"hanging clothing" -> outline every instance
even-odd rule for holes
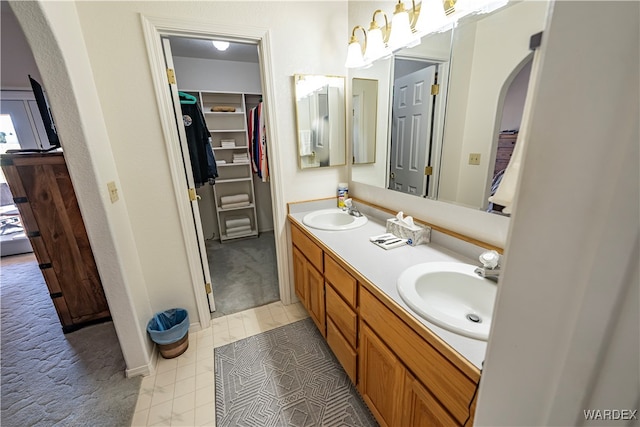
[[[197,104],[181,104],[184,125],[191,164],[195,184],[196,188],[208,183],[213,185],[218,175],[215,157],[211,145],[211,137],[209,132],[203,115],[199,105]]]
[[[261,101],[257,106],[251,109],[248,116],[248,132],[250,153],[253,172],[257,174],[263,182],[269,182],[269,174],[266,139],[266,126],[263,111],[263,104]]]

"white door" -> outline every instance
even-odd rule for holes
[[[436,66],[430,66],[399,78],[395,80],[393,94],[392,125],[389,185],[390,189],[415,195],[426,196],[426,189],[425,168],[427,164],[428,148],[430,144],[432,121],[433,99],[431,95],[431,88],[435,81],[436,73]]]
[[[198,203],[199,196],[195,196],[195,187],[191,164],[182,114],[176,78],[168,85],[172,97],[173,105],[182,155],[183,163],[185,170],[186,181],[185,194],[194,194],[191,198],[191,208],[198,242],[198,246],[203,276],[203,286],[208,298],[210,312],[215,311],[215,306],[214,297],[212,291],[210,272],[208,263],[204,236]],[[175,70],[171,50],[169,38],[162,38],[165,63],[167,70]]]

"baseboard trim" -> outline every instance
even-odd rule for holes
[[[130,378],[138,376],[147,376],[155,374],[155,367],[157,362],[158,356],[158,351],[156,351],[156,345],[154,342],[151,352],[151,358],[149,362],[145,365],[125,370],[125,374],[127,378]]]

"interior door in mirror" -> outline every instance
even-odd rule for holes
[[[352,106],[353,110],[352,119],[352,142],[353,164],[367,164],[376,162],[376,129],[378,94],[378,81],[373,79],[352,78]]]

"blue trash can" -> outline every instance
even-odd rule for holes
[[[153,318],[147,323],[147,330],[152,340],[158,345],[161,356],[168,359],[176,357],[184,353],[188,347],[188,340],[189,318],[188,313],[185,309],[177,308],[173,308],[155,314]]]

